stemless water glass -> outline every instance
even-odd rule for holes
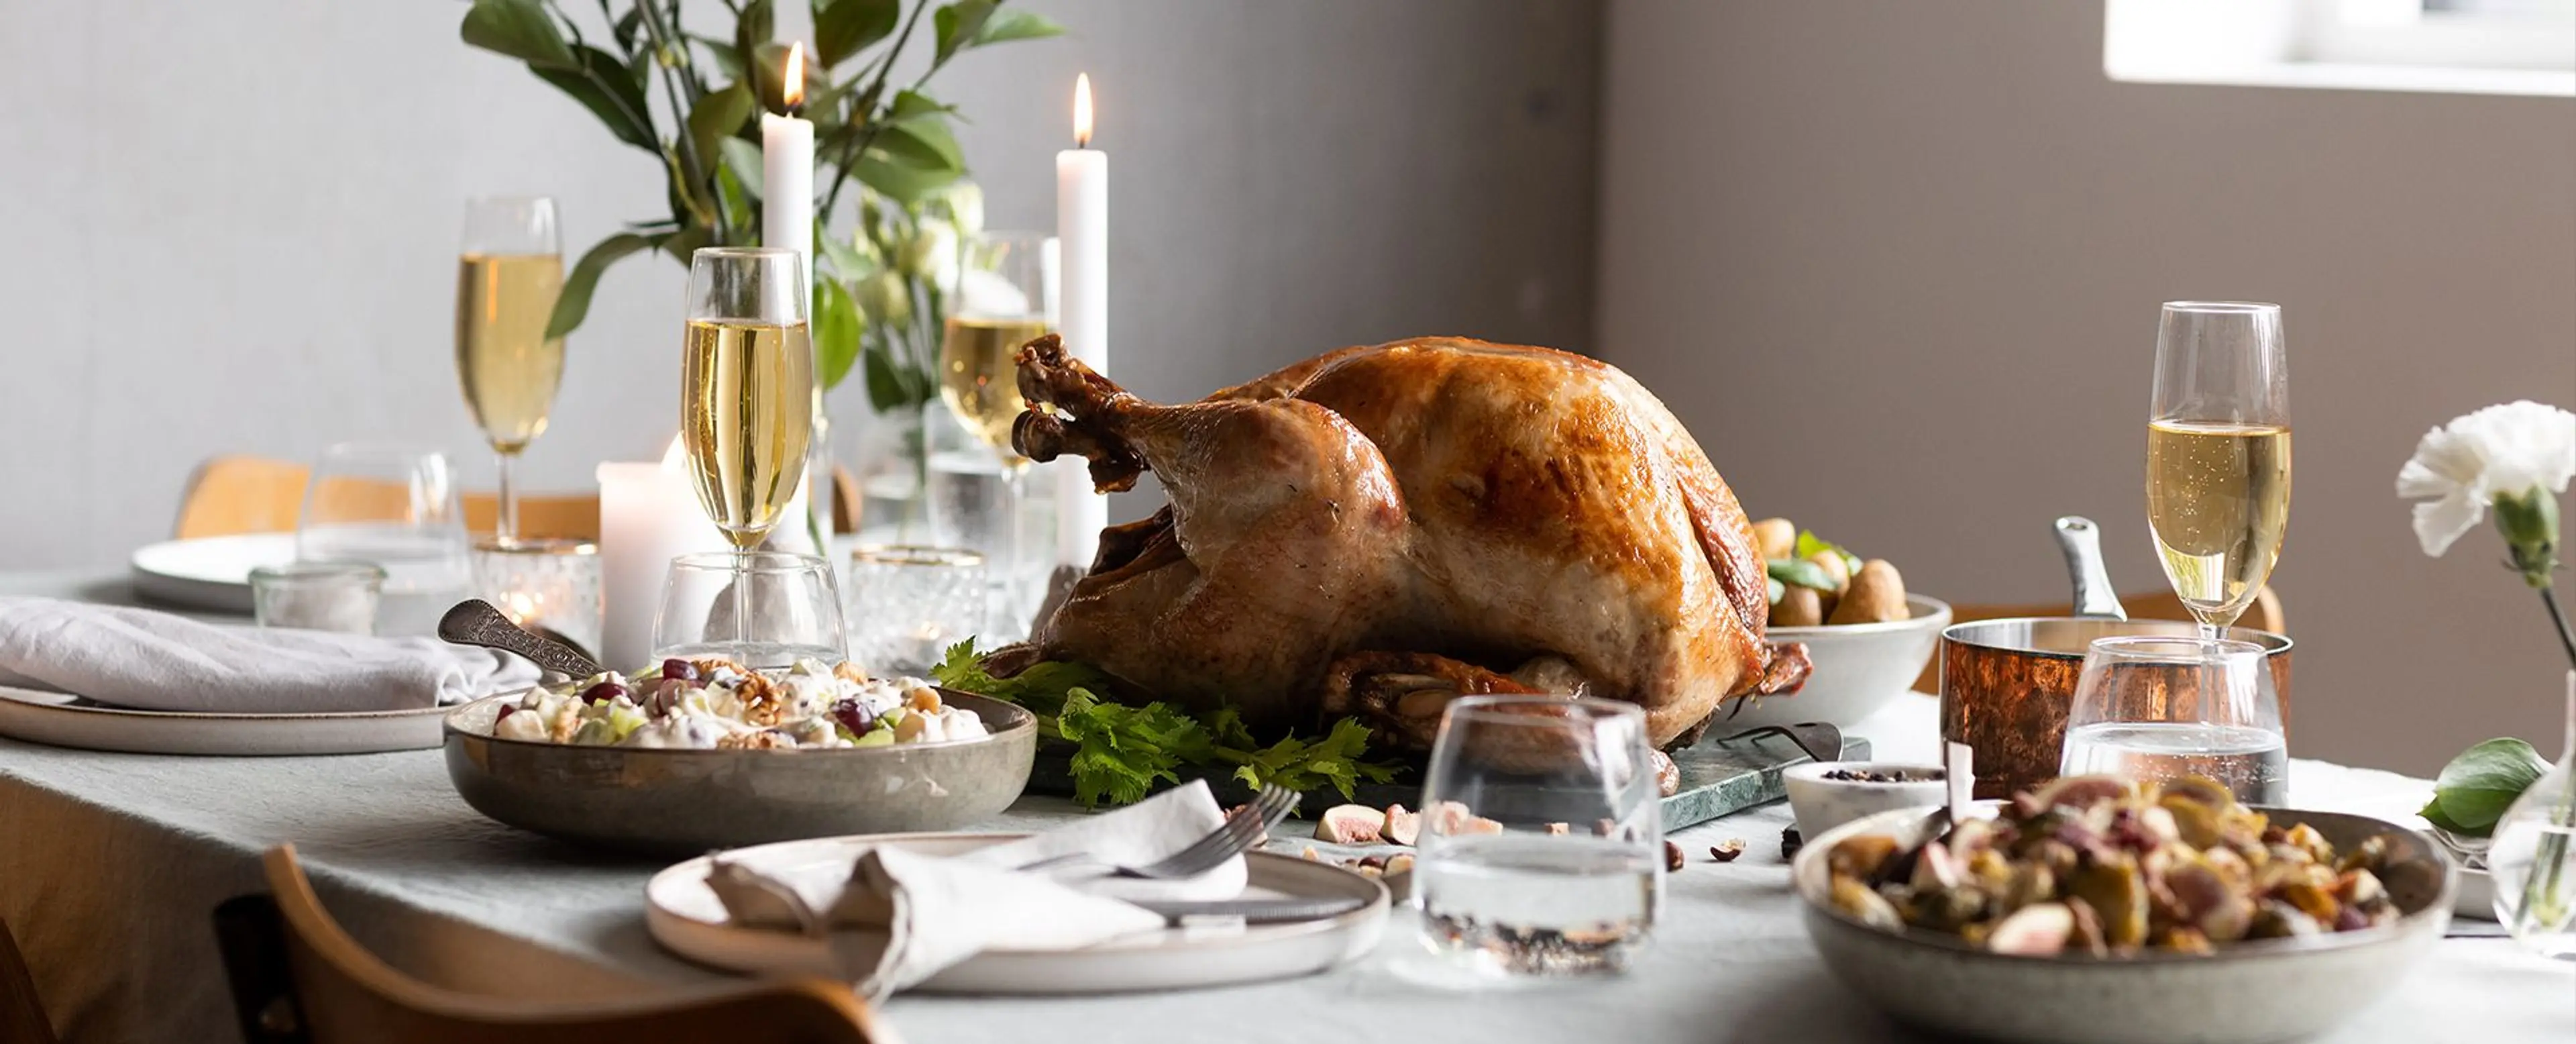
[[[249,575],[256,624],[261,627],[292,628],[362,634],[375,634],[385,570],[365,562],[297,562],[253,568]]]
[[[977,635],[986,621],[987,565],[984,555],[968,550],[934,547],[869,545],[854,550],[850,564],[847,618],[851,630],[853,652],[870,673],[919,675],[940,662],[946,646]]]
[[[469,200],[464,217],[458,274],[455,349],[460,383],[465,400],[496,454],[498,489],[495,535],[503,544],[517,539],[517,504],[511,469],[516,458],[546,427],[565,363],[563,339],[545,335],[564,279],[554,200],[546,197],[492,197]]]
[[[1661,905],[1664,867],[1659,806],[1643,710],[1632,703],[1550,696],[1480,696],[1455,699],[1446,708],[1426,776],[1413,889],[1421,908],[1422,941],[1434,954],[1475,971],[1504,977],[1577,975],[1622,970],[1646,940]]]
[[[2275,680],[2262,648],[2249,642],[2174,636],[2128,636],[2096,639],[2090,645],[2072,698],[2060,766],[2061,775],[2109,773],[2159,781],[2201,775],[2229,787],[2241,802],[2280,806],[2287,797],[2287,753]]]
[[[398,445],[343,443],[327,447],[312,473],[300,513],[295,552],[300,561],[373,563],[385,571],[378,633],[400,636],[434,634],[438,618],[472,589],[467,539],[451,470],[444,454],[424,448]]]
[[[2148,442],[2146,485],[2150,525],[2165,573],[2207,638],[2216,639],[2258,595],[2277,559],[2286,528],[2291,488],[2291,451],[2285,351],[2280,308],[2274,304],[2234,302],[2172,302],[2164,305],[2158,336]]]
[[[733,660],[753,669],[782,669],[805,657],[836,665],[848,659],[840,600],[831,565],[821,557],[780,552],[747,551],[685,554],[671,561],[654,627],[654,657],[715,657]]]

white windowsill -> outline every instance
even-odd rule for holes
[[[2105,67],[2111,79],[2122,82],[2263,87],[2280,87],[2560,97],[2576,97],[2576,72],[2547,70],[2344,64],[2309,62],[2280,62],[2232,67],[2208,68]]]

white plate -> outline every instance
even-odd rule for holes
[[[0,686],[0,735],[51,745],[120,752],[225,756],[312,755],[363,753],[438,748],[443,742],[442,721],[450,706],[395,711],[255,714],[140,710],[106,706],[63,694]]]
[[[924,992],[1040,995],[1178,989],[1285,979],[1327,970],[1371,952],[1382,935],[1390,901],[1377,881],[1324,863],[1270,853],[1248,853],[1249,896],[1365,897],[1371,904],[1361,910],[1325,920],[1256,926],[1214,934],[1205,929],[1139,935],[1076,951],[988,951],[946,970],[914,989]],[[648,930],[660,945],[697,962],[750,974],[840,976],[824,942],[784,932],[737,928],[727,924],[722,904],[705,884],[709,859],[701,856],[660,871],[646,885]],[[721,854],[772,875],[846,868],[871,844],[896,843],[932,854],[951,854],[1025,835],[1010,834],[910,834],[820,838],[744,848]]]
[[[161,603],[249,615],[253,609],[247,574],[256,566],[287,564],[295,559],[295,536],[291,533],[257,533],[157,543],[136,550],[129,561],[134,589],[139,596]]]

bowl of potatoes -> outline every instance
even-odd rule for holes
[[[1846,729],[1908,692],[1937,648],[1941,631],[1951,623],[1951,607],[1937,599],[1908,593],[1897,567],[1883,559],[1864,559],[1779,517],[1754,523],[1755,538],[1768,564],[1770,603],[1767,634],[1773,642],[1805,643],[1814,671],[1795,693],[1758,698],[1730,716],[1722,712],[1716,728],[1726,733],[1769,725],[1820,722]]]

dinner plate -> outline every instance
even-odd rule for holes
[[[306,713],[232,713],[144,710],[103,705],[79,696],[0,686],[0,735],[56,746],[121,752],[220,756],[323,755],[431,749],[442,745],[442,719],[451,708],[442,706],[393,711]]]
[[[921,992],[1052,995],[1180,989],[1283,979],[1324,971],[1371,952],[1382,936],[1389,907],[1388,892],[1376,881],[1325,863],[1267,852],[1247,853],[1248,897],[1362,898],[1367,907],[1328,919],[1217,930],[1191,928],[1134,935],[1075,951],[987,951],[943,971],[915,988]],[[815,975],[843,979],[824,941],[779,931],[729,926],[722,904],[705,884],[710,857],[698,857],[656,873],[646,886],[648,931],[659,944],[686,958],[728,970],[761,975]],[[933,855],[953,855],[1026,834],[900,834],[823,838],[738,849],[722,855],[766,874],[792,880],[831,876],[853,864],[864,849],[877,844],[897,844]]]
[[[130,558],[131,581],[138,596],[160,603],[243,614],[253,612],[248,573],[257,566],[287,564],[295,559],[294,533],[255,533],[162,542],[137,549]]]

